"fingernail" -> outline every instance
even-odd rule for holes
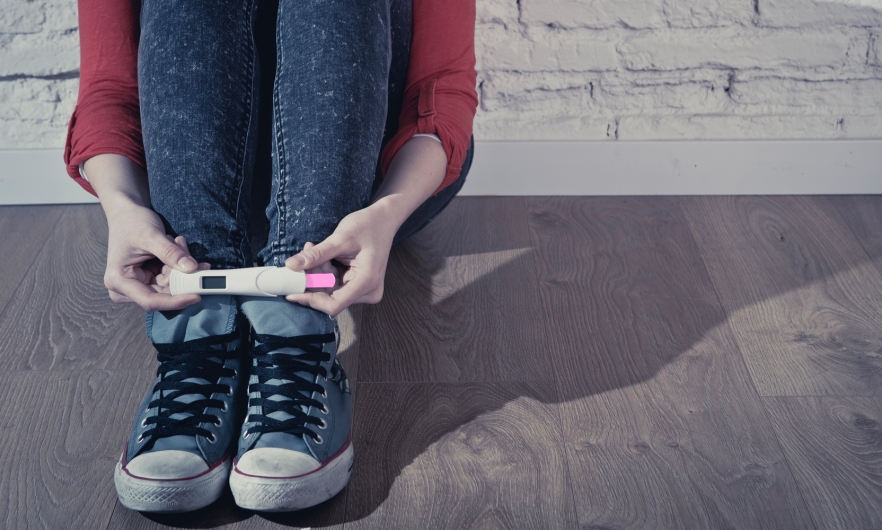
[[[181,268],[185,270],[189,270],[197,268],[198,266],[197,262],[192,258],[185,256],[179,260],[178,264]]]
[[[302,257],[298,256],[294,256],[290,258],[289,259],[289,265],[292,267],[301,267],[305,265],[305,261]]]

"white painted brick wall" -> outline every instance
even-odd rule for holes
[[[477,51],[481,105],[475,124],[478,139],[753,139],[882,138],[882,0],[478,0]],[[76,0],[0,0],[0,149],[60,147],[76,96],[78,60]]]
[[[76,2],[71,0],[0,0],[0,149],[19,148],[57,148],[62,146],[67,122],[76,100],[79,54],[78,46]]]

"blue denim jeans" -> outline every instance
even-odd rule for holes
[[[408,65],[412,19],[411,0],[329,0],[305,2],[242,0],[143,0],[142,5],[138,73],[143,135],[152,203],[170,234],[186,236],[192,256],[217,268],[247,267],[254,263],[282,266],[286,258],[300,251],[306,241],[319,242],[330,236],[343,216],[367,206],[380,178],[378,159],[382,147],[396,132]],[[473,143],[458,181],[419,207],[400,229],[394,241],[398,244],[424,226],[445,207],[462,186],[471,163]],[[266,241],[259,241],[257,256],[252,256],[252,227],[251,194],[254,181],[269,180]],[[271,163],[261,160],[257,142],[262,131],[271,142]],[[261,86],[261,64],[275,67],[271,86]],[[267,29],[259,23],[258,11],[272,9],[275,23]],[[268,36],[275,46],[272,56],[261,54],[257,41]],[[271,111],[261,120],[260,99],[271,100]]]

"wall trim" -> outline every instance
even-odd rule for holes
[[[795,141],[769,140],[765,141],[536,141],[476,142],[474,163],[462,193],[470,195],[767,195],[793,194],[882,194],[882,140],[831,140]]]
[[[758,141],[476,141],[474,162],[461,195],[675,195],[882,194],[882,140],[827,140],[797,141],[769,140]],[[0,150],[0,205],[90,203],[96,200],[65,175],[61,149],[36,149],[32,150]]]

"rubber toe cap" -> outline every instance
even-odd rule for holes
[[[310,455],[297,451],[279,448],[264,447],[266,448],[256,448],[246,452],[236,464],[236,470],[246,474],[256,476],[277,478],[294,477],[308,473],[320,467],[320,463]]]
[[[168,480],[191,478],[206,472],[209,468],[201,456],[188,452],[175,450],[166,450],[146,453],[140,455],[131,460],[125,467],[130,474],[141,478]]]

